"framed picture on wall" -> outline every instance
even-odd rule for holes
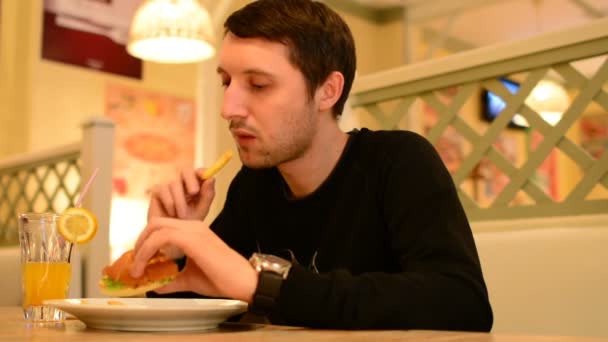
[[[128,54],[126,48],[131,19],[141,0],[44,0],[44,12],[41,54],[43,59],[49,60],[134,78],[141,78],[142,72],[142,61]]]

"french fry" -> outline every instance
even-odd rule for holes
[[[204,180],[206,180],[212,177],[224,167],[232,157],[233,153],[231,150],[224,152],[220,158],[210,167],[208,168],[203,172],[198,175]]]
[[[109,305],[114,305],[123,306],[127,304],[124,303],[119,301],[113,300],[108,300],[107,303]]]

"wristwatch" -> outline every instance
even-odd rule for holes
[[[251,264],[259,274],[258,283],[253,298],[253,302],[250,309],[253,313],[265,315],[269,313],[274,309],[277,297],[278,298],[283,280],[287,278],[290,269],[292,265],[289,261],[273,255],[257,253],[253,253],[249,260]]]

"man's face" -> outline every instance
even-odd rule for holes
[[[318,115],[316,101],[309,98],[304,77],[301,72],[288,61],[288,47],[282,44],[255,38],[240,38],[228,32],[225,38],[219,57],[218,72],[224,86],[224,93],[222,115],[229,123],[230,130],[236,142],[242,163],[250,168],[261,168],[272,167],[296,159],[305,153],[313,140],[318,120]]]

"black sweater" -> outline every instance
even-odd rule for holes
[[[255,251],[283,256],[290,250],[298,262],[291,270],[280,291],[276,311],[269,317],[273,323],[325,328],[354,329],[434,329],[490,331],[493,317],[472,234],[451,177],[433,147],[422,137],[414,133],[402,131],[372,131],[364,129],[351,132],[349,141],[337,165],[325,182],[313,193],[302,199],[290,199],[286,184],[277,169],[255,170],[243,167],[232,181],[224,208],[212,225],[213,230],[229,245],[247,258]]]

